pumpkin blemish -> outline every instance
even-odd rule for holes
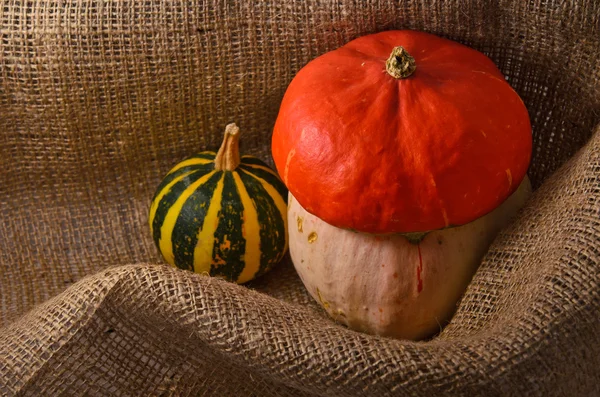
[[[397,272],[394,272],[393,275],[394,278],[398,278],[398,276]]]
[[[308,241],[309,243],[313,243],[317,240],[318,236],[316,232],[312,231],[308,236]]]
[[[296,154],[296,150],[294,149],[293,149],[289,151],[288,156],[286,160],[284,171],[284,176],[283,180],[287,183],[288,179],[289,168],[291,160],[294,156]]]
[[[419,265],[417,268],[417,283],[418,281],[417,290],[419,294],[422,291],[423,287],[423,282],[421,277],[422,269],[423,269],[422,258],[420,247],[420,245],[417,246],[418,250],[419,260]]]
[[[509,187],[513,186],[512,185],[512,174],[510,169],[506,169],[505,171],[507,176]]]
[[[442,208],[442,213],[446,228],[447,227],[451,224],[449,224],[449,220],[445,208]]]
[[[303,218],[299,216],[297,218],[297,224],[298,232],[302,233],[303,231]]]
[[[316,291],[318,296],[319,301],[324,308],[327,309],[328,309],[330,305],[329,304],[328,302],[324,300],[321,294],[319,289],[317,287]]]

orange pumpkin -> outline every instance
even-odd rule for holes
[[[530,119],[524,104],[491,60],[481,53],[458,43],[417,31],[388,31],[359,38],[310,62],[294,78],[285,94],[275,126],[272,141],[272,153],[278,171],[287,187],[303,208],[331,225],[371,233],[391,233],[422,232],[468,223],[492,211],[512,194],[524,178],[529,164],[532,146]]]

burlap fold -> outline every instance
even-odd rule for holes
[[[600,34],[600,3],[594,0],[568,1],[325,1],[83,1],[74,2],[6,0],[0,8],[0,300],[0,395],[93,395],[416,396],[600,396],[600,126]],[[466,43],[490,55],[528,106],[534,129],[534,150],[530,174],[536,191],[526,207],[495,242],[461,302],[450,325],[431,341],[417,343],[381,338],[353,332],[330,321],[306,293],[288,258],[264,278],[244,287],[162,266],[145,223],[150,200],[159,180],[175,162],[198,150],[217,147],[225,124],[234,120],[243,129],[242,151],[269,160],[270,134],[283,92],[296,71],[309,60],[360,35],[393,28],[421,29]]]

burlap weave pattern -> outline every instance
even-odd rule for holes
[[[407,1],[141,1],[4,1],[0,10],[0,373],[0,395],[79,395],[438,396],[600,396],[600,127],[600,3],[595,0]],[[534,129],[534,152],[529,174],[537,191],[516,220],[498,237],[464,297],[451,324],[430,342],[412,343],[359,334],[332,323],[311,301],[288,259],[248,288],[162,266],[146,224],[149,202],[161,177],[178,161],[195,151],[218,146],[225,124],[234,121],[243,129],[242,151],[270,161],[270,136],[281,98],[293,76],[307,61],[360,35],[396,28],[420,29],[459,41],[489,54],[527,104]]]

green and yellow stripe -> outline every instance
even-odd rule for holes
[[[233,170],[216,170],[214,163],[216,154],[212,152],[202,152],[183,161],[173,168],[159,185],[150,208],[149,221],[153,239],[166,261],[177,267],[224,278],[238,283],[244,283],[263,274],[280,261],[287,249],[287,190],[274,171],[259,159],[251,156],[242,156],[240,165]]]

